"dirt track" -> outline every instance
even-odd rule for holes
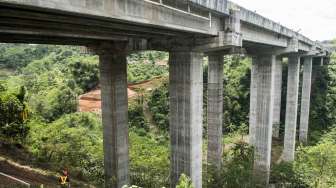
[[[42,175],[28,170],[12,165],[6,161],[0,161],[0,170],[1,172],[14,177],[30,184],[34,186],[38,186],[42,184],[46,187],[56,187],[57,185],[57,178],[53,177],[44,176]],[[15,181],[10,179],[3,176],[0,176],[0,186],[1,188],[14,187],[10,185],[15,185],[16,188],[20,184]]]

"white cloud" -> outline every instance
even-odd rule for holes
[[[234,2],[250,10],[255,11],[260,14],[291,29],[298,31],[313,40],[324,40],[336,38],[336,0],[318,0],[320,1],[312,0],[231,0]]]

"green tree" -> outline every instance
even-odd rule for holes
[[[17,94],[7,92],[5,86],[1,85],[2,90],[0,93],[0,135],[9,140],[17,142],[23,142],[29,130],[25,123],[28,117],[28,109],[27,105],[24,100],[25,98],[25,90],[22,86],[20,90]]]
[[[182,174],[180,178],[177,186],[175,187],[178,188],[194,188],[193,184],[192,183],[191,179],[184,174]]]
[[[102,128],[99,118],[95,114],[87,113],[75,113],[63,116],[57,120],[49,124],[46,124],[38,120],[32,120],[28,123],[31,129],[28,139],[29,147],[32,153],[41,161],[52,165],[55,171],[65,167],[69,168],[73,176],[83,177],[87,180],[93,181],[97,183],[102,183],[103,175],[103,151]]]
[[[69,67],[72,79],[75,80],[77,86],[78,86],[84,91],[88,91],[98,86],[99,80],[99,72],[98,61],[97,57],[93,56],[73,56],[68,59],[69,63]]]
[[[336,186],[336,148],[334,143],[328,142],[321,142],[319,145],[302,148],[297,149],[297,158],[294,164],[294,168],[296,172],[302,174],[301,179],[312,187],[321,188],[332,187]]]
[[[169,129],[169,116],[168,118],[169,110],[168,91],[168,81],[164,80],[162,84],[151,93],[150,98],[148,104],[149,108],[153,115],[153,120],[155,121],[156,125],[158,125],[161,130],[168,131]]]

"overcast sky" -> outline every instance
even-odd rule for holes
[[[260,14],[271,19],[276,22],[279,22],[283,25],[287,27],[296,31],[300,30],[299,33],[303,34],[313,40],[328,40],[336,38],[336,0],[230,0],[250,10],[255,11]]]

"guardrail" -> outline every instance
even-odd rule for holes
[[[25,185],[23,186],[27,186],[27,188],[30,188],[30,184],[24,181],[9,175],[4,173],[0,172],[0,176],[3,176],[12,180],[19,183],[20,184]]]

